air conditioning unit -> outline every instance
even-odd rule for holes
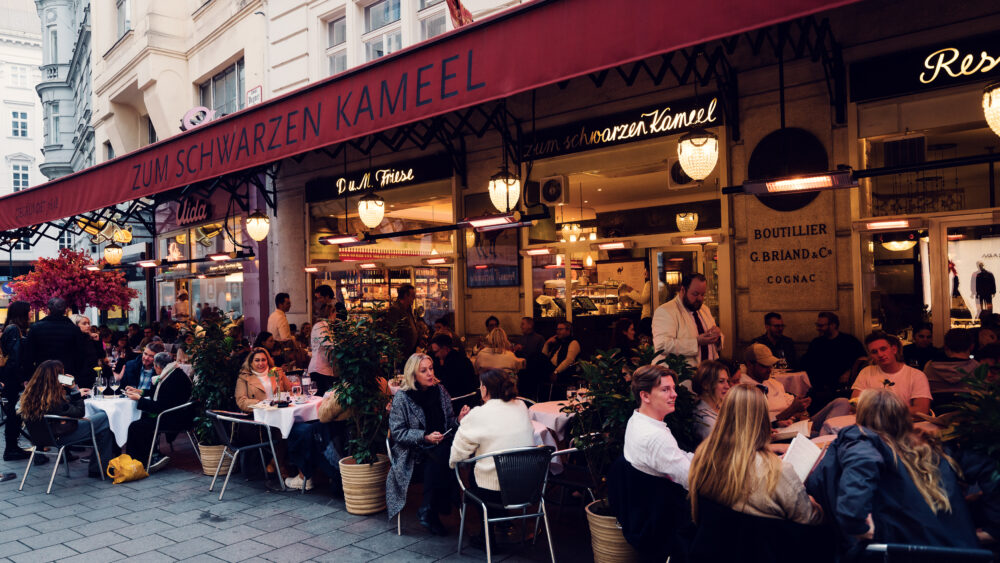
[[[545,177],[539,180],[539,203],[549,206],[555,206],[561,204],[567,204],[570,202],[569,193],[569,181],[567,176],[561,175],[557,176]]]
[[[667,186],[669,190],[684,190],[698,187],[698,182],[689,177],[682,168],[678,159],[674,158],[668,160],[667,168],[668,176]]]

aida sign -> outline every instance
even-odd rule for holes
[[[910,94],[939,88],[1000,79],[1000,32],[961,39],[853,63],[850,68],[850,84],[851,100],[857,102]]]

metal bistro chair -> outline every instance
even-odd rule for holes
[[[279,483],[282,491],[287,490],[277,457],[269,425],[249,419],[245,413],[207,410],[206,414],[213,419],[213,425],[219,438],[226,447],[223,451],[208,491],[213,491],[223,463],[227,455],[232,459],[218,499],[221,501],[239,455],[244,452],[256,449],[260,455],[262,466],[267,467],[263,449],[269,448],[275,461],[275,467]],[[243,446],[236,446],[232,441],[230,434],[226,432],[226,422],[232,425],[234,435],[237,426],[244,425],[263,429],[263,433],[267,435],[267,441]]]
[[[945,561],[956,563],[965,562],[991,562],[995,559],[992,551],[979,549],[943,547],[907,544],[871,544],[866,547],[864,561],[905,562],[917,563]]]
[[[171,428],[160,429],[165,415],[171,414],[189,408],[193,408],[194,402],[188,402],[181,405],[163,411],[157,415],[150,451],[147,460],[146,469],[151,465],[153,454],[157,446],[159,437],[161,433],[165,434],[171,432],[182,432],[186,434],[200,463],[201,460],[200,452],[193,431],[190,427],[185,429]],[[172,450],[173,444],[168,442]]]
[[[548,475],[549,464],[555,448],[548,446],[519,448],[489,453],[458,462],[455,467],[456,477],[462,492],[460,527],[458,541],[458,554],[461,554],[467,505],[471,502],[477,502],[482,509],[487,559],[488,563],[492,563],[489,529],[491,523],[535,518],[536,530],[539,517],[543,519],[552,562],[556,562],[550,530],[545,508],[544,493]],[[463,467],[473,467],[478,460],[491,457],[494,459],[495,466],[500,487],[501,504],[488,503],[476,496],[463,482],[461,471]],[[489,509],[505,513],[510,510],[521,510],[521,515],[489,517]],[[534,505],[538,506],[538,511],[528,513],[528,508]]]
[[[70,476],[69,460],[68,456],[64,457],[64,453],[67,447],[74,445],[87,445],[93,447],[93,455],[96,456],[99,468],[104,468],[96,442],[96,437],[91,421],[87,418],[76,418],[53,415],[44,415],[46,433],[42,436],[31,435],[32,449],[19,489],[22,490],[36,454],[46,456],[56,456],[56,458],[46,493],[50,493],[61,460],[65,460],[67,476]],[[80,424],[87,424],[90,430],[90,437],[62,444],[52,431],[51,425],[52,421],[74,421]],[[57,452],[44,451],[40,448],[57,448]],[[101,479],[106,479],[102,470]]]

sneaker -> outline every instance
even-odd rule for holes
[[[161,456],[159,457],[154,457],[154,459],[147,470],[148,473],[151,474],[155,473],[163,469],[169,464],[170,460],[170,456]]]
[[[298,476],[294,476],[285,478],[285,486],[296,491],[302,489],[304,481],[305,490],[313,490],[313,480],[310,478],[305,478]]]

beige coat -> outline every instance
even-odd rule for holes
[[[243,369],[239,374],[235,389],[235,396],[237,404],[241,411],[249,413],[252,412],[252,406],[267,398],[267,393],[256,376],[247,369]],[[277,370],[278,376],[278,389],[274,390],[276,392],[287,392],[291,390],[292,385],[281,369]]]

